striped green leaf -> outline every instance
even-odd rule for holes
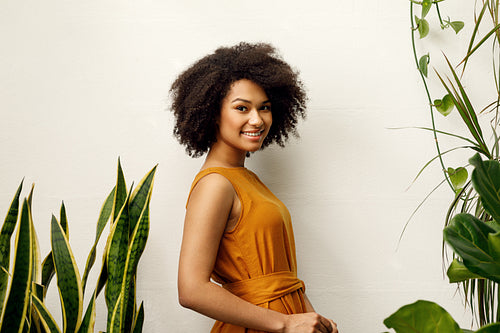
[[[69,238],[69,229],[67,215],[65,206],[64,201],[61,203],[60,214],[60,218],[59,222],[67,238]]]
[[[144,311],[143,302],[141,302],[139,309],[135,318],[134,319],[133,329],[132,332],[135,333],[142,333],[142,329],[144,320]]]
[[[140,258],[144,250],[147,240],[149,232],[149,205],[152,187],[147,196],[147,199],[138,223],[133,233],[127,253],[125,274],[121,292],[124,296],[122,299],[122,304],[121,309],[127,309],[127,312],[123,312],[120,319],[125,325],[125,330],[128,332],[132,324],[133,313],[130,312],[129,308],[135,309],[128,302],[135,302],[135,292],[132,293],[133,299],[130,299],[131,290],[134,286],[134,279],[136,275],[137,267]]]
[[[112,211],[112,222],[115,223],[120,212],[125,202],[128,195],[127,193],[127,189],[120,161],[118,158],[117,184],[116,182],[114,201]]]
[[[19,199],[22,188],[23,182],[22,180],[11,203],[0,232],[0,318],[3,310],[8,283],[8,272],[10,268],[10,256],[11,238],[17,222],[19,207]]]
[[[86,264],[82,280],[83,292],[85,292],[88,275],[91,269],[95,262],[96,256],[96,248],[100,239],[103,230],[108,221],[112,211],[114,198],[115,188],[113,188],[111,192],[107,197],[101,208],[97,224],[95,240],[93,245],[89,253]]]
[[[108,333],[110,329],[109,325],[110,323],[109,318],[111,318],[115,309],[121,288],[125,266],[124,258],[126,258],[129,240],[129,216],[128,211],[130,196],[130,192],[120,212],[117,216],[117,220],[113,225],[108,239],[105,252],[106,256],[107,272],[108,276],[105,291],[105,297],[108,310]]]
[[[63,326],[64,332],[74,332],[80,323],[81,319],[83,304],[83,294],[79,272],[67,238],[61,226],[53,215],[51,223],[51,241],[53,257],[61,303],[63,316]]]
[[[44,304],[39,298],[34,295],[32,295],[32,303],[39,316],[41,322],[46,331],[52,333],[61,332],[61,331],[56,322]]]
[[[45,258],[42,263],[41,276],[41,284],[45,287],[45,291],[44,298],[52,279],[55,274],[55,269],[53,259],[52,252],[49,253]],[[69,229],[67,219],[66,209],[64,203],[62,201],[60,212],[60,216],[61,226],[68,239],[69,237]]]
[[[79,328],[78,329],[78,333],[93,333],[94,331],[96,313],[95,304],[96,294],[94,293],[90,301],[81,324]]]
[[[42,280],[41,284],[45,287],[44,296],[42,297],[45,297],[46,292],[52,279],[55,274],[55,270],[52,253],[51,251],[44,260],[42,264]]]
[[[25,199],[22,207],[20,221],[16,237],[14,263],[11,286],[4,310],[3,317],[1,321],[0,333],[4,333],[23,332],[29,296],[29,290],[31,285],[32,265],[32,233],[31,212],[27,200]]]
[[[120,321],[119,318],[121,311],[121,299],[122,295],[120,294],[119,293],[116,304],[112,310],[111,314],[108,318],[108,327],[109,325],[108,332],[111,333],[122,333],[122,332],[119,327],[116,327],[118,325],[119,326]]]
[[[130,232],[133,232],[139,220],[147,201],[151,194],[150,194],[154,180],[155,173],[157,165],[145,175],[131,195],[130,203],[129,207],[130,223]]]

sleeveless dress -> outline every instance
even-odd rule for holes
[[[285,206],[259,179],[254,173],[243,167],[232,168],[212,167],[201,171],[195,178],[191,187],[191,192],[201,178],[211,173],[220,174],[230,181],[241,203],[241,213],[236,225],[233,229],[227,231],[222,235],[216,260],[211,278],[232,293],[256,305],[283,313],[290,314],[306,312],[304,297],[305,286],[303,282],[297,278],[297,271],[295,246],[290,214]],[[263,332],[216,321],[210,333],[248,333]]]

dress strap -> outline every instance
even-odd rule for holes
[[[231,283],[223,284],[222,287],[237,296],[256,305],[271,301],[293,292],[299,289],[305,290],[304,282],[298,278],[294,272],[285,271],[281,272],[277,272]]]

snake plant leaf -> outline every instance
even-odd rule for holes
[[[55,333],[58,332],[60,333],[61,331],[56,322],[44,304],[39,298],[34,295],[32,295],[32,302],[41,320],[40,320],[42,324],[46,331],[47,332]]]
[[[462,262],[461,262],[456,259],[454,259],[450,265],[447,271],[447,275],[449,279],[449,282],[452,283],[464,282],[470,279],[477,279],[482,278],[482,277],[469,271]]]
[[[428,35],[429,31],[429,23],[423,18],[421,19],[416,16],[415,15],[415,20],[419,34],[420,39],[424,38]]]
[[[430,56],[431,55],[427,54],[425,55],[424,55],[420,58],[418,63],[419,65],[419,69],[426,78],[428,75],[428,65],[430,61]]]
[[[448,175],[455,191],[456,193],[460,191],[466,183],[468,178],[468,174],[467,170],[463,167],[460,167],[456,169],[449,167],[447,170]]]
[[[51,223],[51,241],[53,257],[61,303],[63,318],[63,328],[64,332],[74,332],[79,325],[81,320],[83,297],[82,287],[79,272],[67,238],[61,226],[53,215]]]
[[[131,290],[131,288],[135,288],[134,278],[135,278],[139,260],[145,248],[149,232],[149,204],[152,191],[152,187],[148,193],[146,203],[143,209],[140,217],[140,221],[137,225],[133,233],[128,250],[126,259],[124,281],[123,281],[121,293],[125,297],[122,297],[122,307],[121,305],[122,312],[120,321],[124,322],[125,331],[129,331],[131,327],[134,309],[129,302],[135,302],[135,294],[135,290]],[[129,299],[131,294],[134,298],[134,299]]]
[[[121,333],[120,327],[120,323],[121,323],[119,318],[121,313],[121,302],[122,294],[119,294],[115,305],[111,313],[108,318],[108,333]]]
[[[13,198],[0,232],[0,318],[3,311],[3,307],[8,284],[8,279],[9,275],[8,272],[10,268],[10,255],[11,237],[14,231],[17,222],[19,209],[19,199],[24,179],[22,180]]]
[[[482,161],[480,155],[476,154],[468,161],[475,167],[471,177],[474,188],[481,197],[481,201],[486,211],[498,222],[500,222],[500,162],[492,160]]]
[[[63,201],[61,204],[60,213],[60,218],[59,222],[62,228],[65,233],[67,238],[69,238],[69,230],[67,216],[66,209]]]
[[[430,0],[423,0],[422,3],[422,10],[421,17],[424,18],[425,18],[432,6],[432,1]]]
[[[41,283],[45,288],[44,296],[43,296],[45,299],[46,292],[50,283],[52,279],[55,274],[55,269],[52,255],[51,251],[46,257],[42,263],[42,283]]]
[[[132,332],[135,333],[142,333],[142,329],[144,320],[144,311],[143,302],[141,302],[139,309],[135,318],[134,319],[133,328]]]
[[[96,312],[95,307],[96,309],[95,304],[96,294],[94,293],[90,301],[86,311],[85,315],[79,328],[78,329],[77,333],[93,333],[94,331]]]
[[[455,333],[462,333],[462,331],[449,313],[437,304],[429,301],[420,300],[416,302],[402,307],[396,312],[384,320],[384,323],[387,328],[392,328],[398,333],[406,333],[410,332],[421,333],[434,333],[438,332]]]
[[[110,217],[113,206],[115,186],[107,197],[101,208],[97,224],[96,230],[96,234],[94,243],[89,253],[86,264],[84,272],[82,279],[82,284],[83,292],[85,293],[86,286],[88,275],[91,269],[95,262],[96,256],[96,249],[102,233]]]
[[[105,252],[106,257],[105,261],[107,265],[107,281],[105,289],[105,297],[108,310],[108,326],[107,331],[110,332],[110,320],[115,310],[120,293],[123,280],[123,276],[125,268],[125,260],[127,252],[129,240],[129,216],[128,212],[130,197],[130,192],[117,217],[117,219],[113,225],[106,245]]]
[[[130,232],[132,233],[136,226],[139,220],[143,210],[150,195],[150,192],[154,182],[154,178],[157,165],[156,165],[146,174],[135,189],[131,195],[130,200],[129,210],[130,222]]]
[[[114,201],[112,211],[112,223],[115,223],[128,195],[127,193],[127,189],[123,172],[120,161],[120,159],[118,159],[117,181],[116,183]]]
[[[23,332],[29,297],[29,290],[31,285],[32,265],[32,233],[31,212],[27,200],[25,199],[22,206],[20,220],[16,237],[15,248],[14,263],[11,286],[7,299],[2,319],[0,322],[0,333],[4,333]]]
[[[496,282],[500,282],[500,232],[497,232],[482,221],[469,214],[460,213],[456,215],[451,221],[448,227],[444,228],[444,239],[462,259],[465,266],[471,272],[492,280]]]
[[[449,24],[455,32],[457,34],[461,31],[464,26],[464,22],[460,21],[451,21],[453,22],[449,22]]]
[[[438,111],[439,112],[444,116],[446,116],[450,114],[454,107],[454,105],[453,100],[449,94],[447,94],[441,99],[437,99],[434,101],[434,105]]]

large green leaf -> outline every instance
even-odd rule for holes
[[[457,214],[451,221],[449,226],[444,229],[444,239],[463,260],[464,265],[471,272],[500,283],[500,232],[497,232],[492,228],[482,221],[469,214]]]
[[[51,223],[51,241],[54,264],[56,272],[57,280],[61,302],[63,317],[63,326],[64,332],[74,332],[80,323],[81,319],[83,304],[83,295],[80,277],[76,263],[70,247],[69,242],[61,226],[53,215]]]
[[[462,331],[447,311],[435,303],[422,300],[416,302],[402,307],[396,312],[384,320],[384,323],[387,328],[392,328],[398,333],[434,333],[438,332],[455,333],[462,333]]]
[[[447,275],[450,283],[455,283],[462,282],[466,281],[470,279],[475,279],[480,278],[482,277],[478,275],[471,272],[466,268],[464,264],[456,259],[454,259],[450,265],[447,271]]]
[[[10,291],[7,299],[1,323],[0,333],[4,333],[23,332],[27,308],[29,301],[29,290],[31,286],[32,264],[32,252],[31,248],[32,244],[31,212],[27,200],[25,199],[22,207],[20,221],[16,237],[14,263],[12,279]]]
[[[493,160],[482,161],[480,155],[476,154],[468,161],[475,167],[471,177],[474,188],[481,197],[481,201],[486,211],[498,222],[500,222],[500,162]]]
[[[15,228],[18,219],[19,201],[20,194],[22,189],[23,181],[21,181],[11,203],[0,232],[0,318],[2,313],[8,284],[8,272],[10,268],[10,255],[11,237]]]
[[[481,327],[478,331],[477,329],[476,333],[496,333],[500,332],[500,323],[494,323]]]
[[[107,197],[101,208],[97,224],[96,230],[96,234],[94,243],[89,253],[86,264],[82,280],[83,291],[85,292],[88,275],[92,267],[95,262],[96,256],[96,249],[102,233],[106,224],[110,217],[112,211],[115,191],[115,186]]]
[[[42,301],[34,295],[32,295],[32,302],[41,320],[41,322],[46,331],[52,333],[61,332],[61,331],[56,322]]]
[[[105,251],[107,268],[107,281],[105,289],[105,297],[108,310],[108,326],[107,331],[110,332],[110,320],[117,304],[121,289],[125,267],[125,260],[127,252],[129,240],[129,216],[128,211],[130,196],[130,191],[129,195],[126,199],[119,214],[117,216],[117,221],[113,224],[107,243]]]

